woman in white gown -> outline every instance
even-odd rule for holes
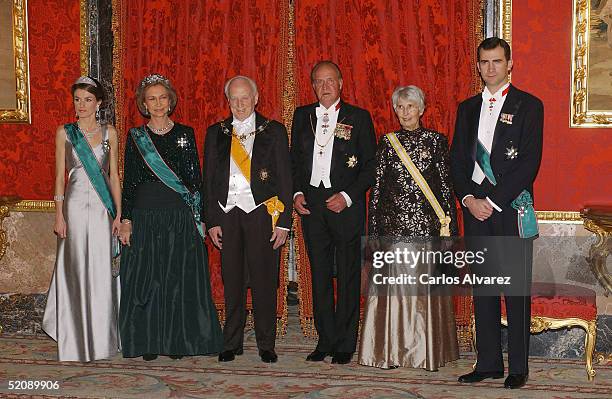
[[[118,142],[116,129],[109,125],[100,125],[97,120],[98,110],[104,98],[104,92],[100,83],[89,77],[79,77],[71,89],[74,103],[77,122],[59,126],[56,133],[56,169],[55,192],[56,217],[54,231],[58,237],[55,269],[49,289],[42,327],[45,332],[58,343],[58,357],[60,361],[79,361],[84,362],[111,357],[119,351],[117,321],[119,302],[119,280],[111,274],[111,260],[113,253],[112,236],[117,234],[121,215],[120,204],[121,190],[117,167]],[[66,171],[68,180],[65,184]]]

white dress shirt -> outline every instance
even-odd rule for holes
[[[490,154],[491,152],[495,130],[500,113],[506,98],[503,93],[509,86],[508,82],[495,93],[491,94],[487,87],[485,87],[482,94],[483,99],[480,112],[478,131],[478,142],[479,140]],[[472,181],[480,185],[486,177],[479,165],[475,161],[472,177]],[[503,210],[489,198],[486,197],[487,201],[500,213]],[[462,203],[465,205],[464,200],[468,197],[473,195],[469,194],[462,199]]]
[[[223,206],[219,201],[219,205],[226,214],[236,206],[248,214],[262,204],[256,205],[249,182],[247,180],[232,157],[230,156],[229,186],[226,206]],[[234,118],[232,122],[232,125],[237,135],[252,133],[256,129],[255,112],[241,122]],[[254,134],[241,141],[242,144],[251,159],[255,138]]]
[[[339,110],[335,109],[341,99],[339,99],[327,109],[320,104],[316,109],[317,119],[312,164],[312,171],[310,183],[311,186],[318,187],[322,183],[325,188],[331,188],[330,173],[334,141],[334,131],[336,126]],[[323,123],[326,116],[330,119],[327,123]]]
[[[321,182],[326,189],[331,187],[330,175],[334,140],[334,132],[336,127],[339,110],[340,97],[339,99],[328,108],[326,108],[321,104],[315,109],[317,117],[314,146],[313,151],[312,170],[310,185],[318,188]],[[343,191],[339,192],[344,198],[349,208],[352,204],[352,199]],[[322,122],[326,114],[329,119],[327,123]],[[304,193],[300,192],[295,192],[294,198],[298,195]],[[326,123],[327,129],[323,128]]]

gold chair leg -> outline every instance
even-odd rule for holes
[[[585,356],[587,377],[589,381],[593,380],[596,373],[592,366],[593,354],[595,346],[596,336],[596,320],[592,320],[588,322],[588,328],[586,329],[585,340]]]

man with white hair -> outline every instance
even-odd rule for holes
[[[284,125],[255,112],[258,96],[257,84],[246,76],[237,76],[228,80],[225,86],[225,93],[231,112],[230,117],[209,127],[205,139],[203,177],[203,214],[210,237],[216,247],[220,248],[225,304],[224,347],[218,358],[222,362],[231,361],[243,352],[247,284],[251,288],[256,339],[262,361],[270,364],[278,360],[275,352],[276,322],[276,300],[279,270],[279,248],[285,243],[291,224],[292,202],[292,184],[287,133]]]

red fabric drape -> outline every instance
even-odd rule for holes
[[[390,99],[394,88],[400,85],[415,84],[425,92],[426,108],[422,121],[424,126],[435,129],[451,137],[458,103],[474,93],[480,81],[476,74],[475,49],[479,41],[479,16],[482,8],[480,0],[468,0],[459,2],[452,0],[424,0],[416,2],[407,2],[399,0],[366,0],[355,2],[332,0],[296,1],[295,15],[298,103],[305,104],[316,100],[310,84],[309,71],[318,60],[329,59],[337,63],[342,71],[344,80],[343,99],[371,111],[377,135],[380,136],[398,127]],[[296,243],[300,296],[300,316],[302,327],[307,335],[314,335],[310,268],[301,236]],[[471,305],[465,298],[458,298],[456,305],[459,326],[467,326]],[[294,226],[299,229],[299,219]]]
[[[42,2],[28,2],[27,16],[28,20],[29,68],[31,124],[0,123],[0,195],[15,194],[25,199],[48,200],[52,199],[54,193],[55,159],[55,132],[58,125],[74,121],[75,117],[70,88],[81,73],[80,69],[79,6],[78,2],[65,0],[50,0]],[[13,2],[3,2],[3,6],[8,6]]]
[[[207,126],[229,115],[229,111],[223,91],[224,84],[227,79],[237,74],[249,75],[258,83],[260,92],[258,110],[268,116],[276,119],[280,118],[282,74],[279,70],[278,48],[283,7],[275,0],[260,0],[248,2],[248,6],[235,2],[213,0],[204,2],[161,0],[154,1],[138,0],[121,0],[119,9],[122,40],[120,56],[120,84],[123,90],[118,90],[118,123],[125,135],[128,128],[142,123],[144,119],[138,112],[134,99],[137,85],[145,75],[156,72],[163,74],[171,80],[177,92],[179,101],[173,118],[194,127],[201,147],[204,133]]]
[[[178,104],[172,119],[194,127],[201,155],[206,127],[228,116],[229,110],[223,91],[225,80],[237,74],[246,75],[254,79],[259,85],[259,102],[257,109],[268,117],[279,119],[282,113],[281,102],[283,75],[280,69],[279,51],[281,34],[280,21],[285,18],[286,6],[275,0],[261,0],[246,2],[232,2],[220,0],[201,1],[143,0],[115,0],[115,31],[119,36],[116,41],[115,78],[115,88],[117,95],[117,124],[124,141],[129,127],[142,124],[145,120],[138,112],[135,102],[135,91],[142,77],[151,73],[161,73],[170,79],[178,93]],[[219,310],[223,310],[223,292],[220,271],[220,256],[207,239],[214,300]],[[284,290],[279,290],[279,303],[278,312],[280,317],[285,309]]]
[[[424,126],[436,129],[447,136],[453,129],[456,109],[459,101],[473,94],[475,83],[475,33],[480,4],[478,0],[457,1],[449,0],[426,0],[415,2],[407,2],[399,0],[366,0],[355,2],[336,0],[296,1],[296,40],[298,96],[299,105],[314,102],[315,98],[309,80],[310,69],[319,60],[330,59],[340,65],[344,80],[343,99],[370,110],[378,136],[398,128],[390,99],[394,88],[400,85],[415,84],[425,92],[427,106],[423,119]]]

